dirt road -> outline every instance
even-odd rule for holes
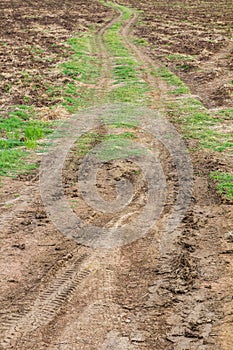
[[[128,244],[110,249],[97,249],[80,244],[59,232],[46,213],[39,191],[39,176],[37,171],[29,175],[21,175],[16,180],[4,179],[2,187],[1,239],[2,247],[0,266],[1,281],[1,349],[30,350],[112,349],[201,350],[231,350],[233,342],[233,283],[232,274],[233,268],[232,207],[228,201],[222,202],[220,196],[208,186],[207,176],[200,175],[200,168],[208,168],[208,152],[201,157],[191,156],[194,167],[194,188],[190,205],[178,227],[170,234],[165,229],[165,223],[175,204],[179,188],[178,173],[169,153],[158,140],[152,140],[147,133],[143,134],[135,127],[135,133],[142,143],[148,144],[157,153],[164,170],[167,183],[167,196],[161,217],[145,236]],[[119,178],[128,176],[137,190],[130,213],[139,213],[147,198],[145,179],[137,174],[138,168],[126,161],[117,161],[103,166],[98,178],[100,191],[107,201],[115,198],[115,184]],[[130,18],[125,20],[120,31],[120,37],[126,48],[130,50],[143,69],[141,78],[150,85],[152,100],[151,109],[162,114],[165,100],[173,97],[166,95],[169,88],[165,82],[150,73],[155,63],[135,45],[130,35],[131,28],[137,19],[137,14],[132,12]],[[124,16],[119,7],[115,8],[115,18],[95,34],[95,43],[103,63],[97,99],[103,99],[107,92],[114,88],[110,72],[114,67],[114,59],[106,45],[106,30]],[[74,167],[66,168],[63,180],[66,196],[80,199],[79,211],[82,218],[88,222],[105,225],[114,219],[114,215],[100,215],[86,206],[72,184],[78,170]],[[103,127],[97,131],[101,134],[108,134],[109,130]],[[124,215],[129,222],[127,209],[120,214],[119,221]],[[77,165],[77,161],[71,155],[70,164]]]

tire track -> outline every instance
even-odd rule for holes
[[[91,338],[94,329],[88,327],[90,314],[93,319],[98,316],[98,308],[95,309],[95,302],[107,306],[108,311],[101,311],[101,315],[99,317],[104,319],[103,323],[110,323],[112,332],[118,327],[122,327],[122,323],[116,320],[116,310],[127,309],[127,301],[125,306],[118,305],[115,299],[116,297],[116,293],[113,287],[118,285],[119,272],[124,264],[124,259],[134,270],[134,262],[138,263],[144,259],[148,260],[148,263],[152,259],[154,251],[158,251],[158,240],[156,239],[154,233],[148,237],[141,240],[137,247],[134,246],[134,258],[129,262],[130,259],[125,255],[124,249],[116,250],[112,253],[105,253],[103,257],[101,257],[102,263],[96,271],[99,273],[99,280],[95,287],[95,297],[92,293],[88,296],[90,307],[85,309],[79,316],[79,325],[82,324],[82,330],[85,329],[85,338],[88,343],[88,338]],[[107,62],[103,69],[104,81],[103,79],[102,93],[104,94],[109,83],[109,69],[111,66],[111,58],[110,60],[106,49],[102,50],[104,43],[103,38],[104,30],[99,35],[99,36],[97,41],[103,55]],[[128,35],[127,32],[137,17],[134,15],[125,26],[125,35]],[[147,73],[146,81],[149,81],[153,88],[156,86],[156,82],[153,76]],[[134,318],[133,328],[140,329],[142,320]],[[143,290],[146,295],[145,283],[139,280],[137,288]],[[68,334],[67,339],[72,339],[72,344],[75,344],[75,337],[73,337],[72,332],[67,331]],[[162,269],[168,270],[166,263],[167,259],[164,259]],[[103,347],[109,346],[108,341],[104,340],[102,344]],[[65,349],[72,349],[66,341]],[[58,336],[59,340],[57,344],[62,343],[63,339]],[[97,261],[100,257],[97,254],[93,261]],[[156,101],[161,101],[159,94]],[[131,341],[125,339],[128,345]],[[146,67],[147,68],[151,67],[149,63]],[[97,348],[102,345],[99,342]],[[104,324],[101,328],[105,328]],[[141,57],[140,61],[144,60]],[[109,264],[112,268],[109,269]],[[130,311],[129,314],[134,313]],[[88,350],[90,348],[86,345]],[[98,323],[92,323],[98,325]],[[97,339],[95,345],[97,345]],[[123,15],[121,14],[119,18]],[[122,289],[126,286],[124,285]]]
[[[173,305],[174,294],[169,291],[169,281],[175,281],[187,266],[181,266],[180,271],[175,267],[173,254],[176,248],[174,242],[178,235],[172,237],[166,247],[166,255],[161,249],[156,264],[160,265],[160,271],[154,279],[158,286],[151,291],[148,305],[140,310],[138,318],[135,317],[136,312],[128,299],[128,293],[124,301],[125,306],[118,305],[116,301],[116,292],[113,287],[123,290],[140,263],[145,260],[148,265],[153,263],[155,252],[159,252],[158,245],[158,237],[167,238],[163,234],[163,225],[161,220],[156,233],[153,233],[127,248],[116,249],[112,252],[99,252],[87,250],[87,253],[75,258],[64,268],[59,270],[53,280],[43,288],[31,307],[24,314],[14,315],[4,322],[6,328],[1,345],[3,349],[14,348],[21,349],[32,348],[30,340],[25,348],[23,342],[25,337],[53,322],[61,309],[68,306],[70,300],[83,290],[85,283],[90,280],[90,284],[96,281],[95,285],[86,297],[87,304],[91,306],[79,314],[80,323],[85,329],[86,338],[96,336],[89,324],[89,317],[93,315],[98,318],[98,310],[102,310],[100,317],[105,321],[101,331],[107,334],[106,339],[100,344],[96,341],[95,348],[108,349],[106,348],[119,349],[126,347],[134,347],[128,337],[117,340],[119,336],[114,333],[118,326],[122,334],[129,330],[125,324],[123,325],[121,320],[116,320],[116,312],[123,309],[128,311],[123,311],[133,319],[131,328],[139,329],[149,324],[152,330],[168,317],[164,306],[164,312],[159,319],[154,320],[154,314],[149,312],[150,308],[156,307],[156,300],[164,298],[164,304]],[[126,45],[135,55],[145,68],[144,77],[145,81],[149,83],[154,91],[153,96],[155,103],[153,107],[163,111],[163,94],[167,91],[164,83],[154,77],[150,72],[154,65],[153,61],[139,50],[128,38],[131,28],[137,20],[137,13],[133,15],[123,26],[121,33]],[[98,89],[97,98],[103,97],[111,85],[111,76],[112,60],[105,46],[103,36],[107,28],[108,28],[122,17],[122,12],[106,25],[96,34],[95,39],[103,64]],[[136,291],[141,288],[140,294],[148,294],[147,285],[138,279]],[[173,329],[169,337],[176,342],[174,349],[181,350],[185,339],[177,340],[173,337]],[[126,279],[122,284],[121,275],[125,262],[129,265],[125,267]],[[141,349],[149,349],[147,344],[143,339]],[[166,329],[162,329],[159,337],[165,336]],[[96,308],[95,302],[108,308]],[[181,301],[188,304],[189,295]],[[72,339],[72,327],[67,336]],[[84,344],[86,350],[94,348]],[[140,342],[140,335],[133,338]],[[142,318],[143,313],[147,313],[147,318]],[[126,324],[130,323],[130,318],[126,318]],[[169,275],[176,269],[173,277]],[[204,350],[204,346],[196,349]],[[130,297],[135,299],[133,292]],[[181,319],[180,324],[185,325]],[[66,349],[71,349],[68,344]],[[75,345],[72,349],[78,349]],[[63,337],[62,329],[60,336]],[[164,349],[161,344],[160,350]],[[172,313],[174,317],[174,309]]]
[[[162,307],[163,316],[158,320],[154,320],[154,330],[164,323],[158,338],[163,338],[168,341],[167,345],[161,343],[160,348],[166,348],[172,343],[172,350],[190,349],[201,350],[207,349],[212,342],[211,337],[213,326],[212,317],[218,318],[217,313],[214,317],[212,297],[208,292],[192,287],[201,271],[201,263],[198,264],[196,259],[187,251],[180,246],[180,230],[175,230],[168,238],[163,222],[166,218],[166,214],[159,222],[157,229],[159,234],[157,238],[153,235],[146,237],[143,241],[142,245],[137,253],[141,254],[146,251],[157,247],[159,254],[159,268],[157,277],[152,279],[149,283],[154,285],[148,289],[150,298],[147,302],[146,306],[153,309],[153,307]],[[125,24],[120,32],[126,46],[135,56],[145,69],[143,78],[152,88],[155,92],[153,95],[154,101],[153,108],[158,108],[160,112],[164,111],[165,102],[171,99],[166,97],[169,87],[162,81],[151,74],[151,70],[157,67],[152,59],[142,52],[130,39],[130,34],[132,26],[136,23],[138,16],[134,14]],[[177,303],[177,293],[184,295],[179,300],[178,306]],[[132,257],[132,265],[138,260]],[[202,297],[202,306],[198,301]],[[193,97],[190,93],[189,97]]]
[[[142,78],[151,86],[152,90],[152,96],[153,100],[151,108],[157,109],[161,112],[165,111],[165,103],[169,101],[174,101],[174,98],[168,95],[167,95],[171,89],[169,85],[164,81],[160,78],[158,78],[150,72],[161,67],[158,61],[155,63],[153,59],[152,59],[133,43],[130,39],[131,34],[133,26],[135,25],[138,19],[138,14],[134,13],[132,17],[127,21],[125,23],[122,27],[120,31],[121,34],[126,46],[133,53],[144,69]],[[197,96],[192,94],[184,95],[174,97],[175,100],[182,99],[189,97],[197,98]]]
[[[138,14],[134,13],[132,17],[127,21],[125,23],[121,28],[120,33],[125,43],[126,47],[128,47],[130,51],[134,54],[138,61],[142,63],[142,67],[146,70],[144,70],[142,79],[143,79],[152,87],[153,93],[152,97],[154,101],[153,108],[159,109],[160,111],[164,111],[164,94],[169,91],[168,86],[160,79],[158,79],[150,73],[151,69],[156,68],[155,64],[152,59],[145,54],[129,39],[131,31],[131,29],[136,23],[138,19]]]
[[[3,335],[0,345],[2,349],[14,348],[25,336],[38,329],[50,323],[55,317],[59,311],[77,291],[78,289],[82,288],[82,282],[95,273],[100,267],[98,261],[101,262],[100,256],[94,252],[90,252],[89,255],[85,254],[78,257],[72,262],[70,261],[68,266],[64,270],[59,270],[51,283],[44,289],[40,293],[33,304],[29,307],[25,299],[25,309],[23,313],[18,314],[14,314],[9,317],[5,317],[2,321],[1,332]],[[122,13],[118,13],[116,17],[102,27],[95,36],[95,44],[99,51],[102,62],[101,76],[98,83],[97,88],[100,92],[97,97],[99,99],[103,98],[110,85],[111,69],[111,61],[103,41],[103,36],[106,30],[121,18]],[[109,294],[111,288],[108,284],[112,284],[111,272],[106,272],[103,279],[108,282],[105,288],[107,294],[106,299],[111,299],[111,293]],[[29,200],[21,204],[19,210],[25,209]],[[2,219],[10,219],[15,212],[11,215],[4,215]],[[89,295],[90,303],[93,296]]]
[[[73,297],[81,294],[83,289],[89,279],[90,283],[95,281],[95,286],[93,290],[87,294],[86,299],[87,305],[95,305],[96,302],[109,306],[106,314],[102,312],[102,316],[106,323],[111,321],[112,289],[113,283],[115,282],[109,265],[115,258],[108,252],[93,252],[91,253],[85,253],[71,262],[64,268],[58,271],[56,275],[48,285],[40,291],[38,296],[30,307],[25,301],[25,312],[14,314],[7,318],[2,320],[1,332],[3,336],[0,344],[0,348],[5,349],[31,349],[31,341],[34,343],[33,337],[29,338],[33,333],[50,324],[57,316],[61,309],[64,309]],[[88,316],[84,314],[90,309],[86,308],[79,316],[84,322]]]
[[[88,255],[83,255],[75,260],[72,265],[67,267],[64,271],[59,271],[58,275],[52,283],[45,290],[41,292],[28,312],[22,315],[18,314],[13,315],[3,323],[3,329],[6,328],[4,335],[1,345],[4,350],[15,345],[17,341],[25,335],[49,323],[58,312],[61,307],[76,291],[83,279],[87,278],[93,270],[92,270],[84,263]]]
[[[134,13],[124,24],[120,30],[120,34],[126,46],[136,58],[138,62],[140,62],[143,69],[143,75],[142,79],[149,84],[153,93],[153,102],[152,109],[158,109],[162,115],[165,110],[166,101],[175,99],[173,98],[165,96],[170,90],[168,85],[163,81],[152,74],[151,71],[156,68],[159,68],[150,57],[141,51],[130,39],[133,26],[135,25],[138,19],[138,13]],[[156,229],[159,233],[159,237],[154,235],[148,237],[149,243],[145,238],[142,243],[144,246],[143,251],[149,248],[149,244],[155,244],[157,247],[159,238],[161,254],[165,255],[169,254],[174,248],[174,244],[177,237],[177,232],[173,235],[169,233],[169,243],[167,242],[166,231],[166,221],[169,216],[170,211],[169,206],[173,206],[176,200],[177,193],[176,192],[179,180],[176,168],[168,152],[164,146],[158,142],[157,143],[156,148],[158,149],[161,156],[160,160],[167,175],[170,174],[171,179],[167,182],[167,189],[168,193],[167,195],[170,199],[170,203],[166,203],[167,208],[158,222]]]
[[[169,182],[167,178],[167,198],[174,197],[165,206],[165,210],[154,229],[154,234],[150,234],[141,240],[141,246],[137,252],[137,254],[143,255],[149,258],[150,252],[156,250],[160,247],[163,251],[163,255],[170,254],[174,247],[174,243],[177,235],[170,235],[169,243],[167,242],[166,227],[166,221],[169,217],[170,211],[169,207],[174,205],[176,198],[176,188],[178,185],[178,181],[176,168],[171,159],[164,146],[158,142],[157,143],[156,148],[158,149],[161,156],[160,160],[163,165],[163,169],[165,169],[166,175],[172,174],[172,178]],[[165,110],[166,101],[170,100],[172,98],[166,95],[170,89],[168,85],[163,81],[155,76],[151,72],[152,70],[160,67],[151,58],[140,50],[130,39],[133,26],[135,25],[138,19],[138,13],[133,13],[131,17],[124,23],[119,32],[125,44],[125,45],[141,65],[142,70],[142,78],[150,87],[153,100],[151,108],[158,109],[162,115]]]
[[[109,28],[122,18],[122,12],[119,12],[117,16],[114,18],[107,24],[100,29],[95,36],[95,44],[98,49],[102,62],[101,77],[97,86],[97,88],[99,91],[98,98],[103,99],[103,98],[109,90],[110,89],[111,81],[112,61],[104,43],[104,41],[103,37],[107,29]]]

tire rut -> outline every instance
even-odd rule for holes
[[[167,85],[159,79],[158,79],[150,73],[151,69],[156,67],[152,59],[145,54],[129,39],[132,28],[138,19],[138,14],[134,13],[132,17],[127,21],[125,23],[122,27],[120,32],[125,43],[126,47],[128,47],[130,51],[134,54],[139,62],[141,62],[143,68],[145,68],[145,72],[143,74],[142,79],[148,83],[152,88],[153,93],[152,96],[154,101],[153,108],[159,109],[161,112],[164,108],[164,102],[163,104],[164,95],[169,89]]]
[[[25,335],[49,323],[57,313],[62,305],[75,293],[82,280],[86,278],[92,271],[86,267],[81,267],[88,255],[83,255],[75,261],[63,271],[59,271],[57,278],[44,290],[40,292],[38,297],[29,311],[22,315],[18,314],[13,315],[3,323],[3,329],[6,329],[1,345],[4,350],[15,345],[17,341]]]
[[[159,266],[156,278],[151,276],[149,292],[150,297],[146,308],[161,308],[163,316],[156,320],[154,319],[154,332],[164,323],[159,338],[164,339],[160,344],[160,349],[172,349],[176,350],[191,349],[199,350],[210,349],[214,340],[210,338],[213,327],[213,319],[218,319],[219,316],[215,308],[213,300],[215,296],[207,291],[200,290],[196,284],[201,273],[203,261],[193,258],[191,253],[181,247],[180,243],[182,230],[177,230],[167,237],[167,233],[164,229],[163,218],[158,225],[158,234],[144,239],[141,246],[137,248],[135,253],[139,256],[147,251],[154,250],[159,252],[158,262]],[[165,84],[151,74],[150,71],[155,67],[155,63],[135,45],[130,41],[130,32],[132,27],[136,22],[138,17],[135,13],[125,24],[121,30],[121,35],[126,45],[142,64],[146,72],[143,78],[152,88],[156,92],[152,95],[156,104],[152,106],[163,112],[164,108],[164,96],[169,90]],[[137,259],[133,255],[132,260],[132,267],[138,263]],[[124,281],[119,276],[120,280],[119,285],[124,284]],[[156,342],[148,348],[159,346]],[[153,318],[153,311],[150,316]],[[142,257],[139,261],[143,262]],[[126,256],[130,253],[127,251]]]
[[[49,324],[55,318],[59,311],[77,291],[78,288],[81,288],[82,281],[88,278],[88,276],[96,272],[95,262],[98,260],[98,254],[91,253],[88,260],[88,254],[82,255],[72,262],[63,270],[59,270],[51,283],[39,292],[39,295],[31,306],[25,299],[23,313],[17,313],[3,318],[0,329],[3,336],[0,342],[0,348],[5,349],[18,347],[21,339],[32,332]],[[100,55],[102,62],[101,76],[97,86],[98,98],[102,98],[110,85],[111,60],[105,47],[103,39],[104,34],[107,29],[121,18],[122,14],[118,13],[116,17],[102,27],[95,36],[95,44],[99,50]],[[9,225],[9,220],[13,218],[17,213],[27,209],[28,201],[32,202],[33,194],[31,190],[22,193],[22,197],[16,207],[14,211],[9,214],[4,214],[1,218],[1,222],[4,226]],[[103,279],[109,282],[105,288],[108,291],[106,299],[110,300],[111,296],[109,284],[112,284],[111,274],[107,271]],[[94,267],[90,268],[87,266],[91,263]],[[30,347],[30,340],[27,345]]]
[[[86,309],[79,315],[80,322],[86,330],[87,338],[90,331],[88,328],[88,315],[92,312],[96,315],[95,306],[96,302],[103,306],[107,304],[107,310],[101,312],[104,323],[110,323],[113,328],[125,330],[120,322],[116,320],[116,313],[125,314],[123,310],[127,309],[127,301],[120,305],[116,300],[116,292],[113,287],[118,286],[120,278],[118,272],[119,267],[124,270],[124,263],[128,261],[129,266],[134,270],[134,263],[145,260],[148,262],[152,260],[152,256],[158,249],[158,238],[159,228],[157,228],[157,233],[154,232],[146,238],[140,240],[137,246],[133,248],[136,259],[129,260],[123,249],[101,255],[94,252],[87,256],[82,256],[67,266],[65,270],[59,271],[51,283],[46,287],[42,289],[41,293],[36,299],[29,311],[22,315],[14,315],[5,324],[7,329],[2,344],[3,349],[7,349],[17,344],[17,348],[32,348],[29,339],[27,344],[20,347],[24,338],[55,321],[60,309],[68,306],[68,301],[76,296],[78,291],[81,292],[82,288],[82,282],[96,273],[100,272],[99,279],[95,287],[95,291],[89,293],[87,302],[91,307]],[[128,34],[131,27],[137,19],[137,15],[133,15],[123,28],[121,34],[124,39],[126,45],[136,56],[140,62],[144,62],[144,67],[146,68],[145,81],[149,83],[155,91],[154,99],[156,108],[162,109],[162,95],[164,91],[164,86],[161,82],[158,89],[158,81],[148,71],[154,65],[148,57],[143,54],[137,47],[128,40]],[[121,18],[122,12],[118,16],[106,25],[96,34],[95,40],[103,62],[100,81],[98,85],[101,97],[105,94],[110,85],[110,76],[111,60],[105,47],[103,37],[105,30]],[[134,329],[140,329],[142,320],[133,317],[133,308],[129,307],[129,314],[134,320]],[[160,257],[159,262],[163,264],[162,270],[169,270],[171,264],[167,264],[167,258]],[[108,347],[113,341],[110,333],[110,340],[104,340],[97,345],[103,348]],[[130,337],[120,338],[119,343],[121,348],[121,343],[131,347]],[[138,289],[142,289],[144,294],[148,293],[147,289],[139,279],[138,284]],[[159,284],[163,289],[166,282],[160,279]],[[95,266],[95,268],[88,268],[91,261]],[[142,346],[146,346],[145,340]],[[166,302],[170,305],[170,300]]]
[[[104,43],[103,37],[106,30],[120,20],[122,16],[122,13],[119,13],[118,15],[107,24],[100,29],[95,36],[95,43],[97,48],[98,48],[102,62],[101,77],[98,83],[97,88],[100,92],[98,94],[98,98],[102,99],[109,90],[110,89],[111,81],[111,73],[110,73],[112,69],[112,61]]]
[[[118,250],[108,251],[89,251],[71,260],[65,268],[60,269],[53,278],[41,291],[33,304],[24,314],[14,315],[4,321],[5,328],[4,337],[1,343],[2,349],[14,348],[21,349],[33,349],[33,339],[29,340],[26,346],[22,343],[24,338],[55,322],[60,323],[57,332],[51,328],[52,340],[50,344],[44,344],[42,349],[60,349],[59,344],[63,344],[62,349],[151,349],[182,350],[186,349],[199,350],[212,349],[209,340],[212,329],[213,320],[215,316],[213,298],[207,289],[200,295],[199,287],[195,284],[198,277],[202,272],[200,264],[194,259],[189,251],[181,248],[181,231],[177,230],[167,239],[164,224],[167,214],[166,212],[156,228],[146,237]],[[164,108],[164,95],[168,90],[165,83],[153,76],[150,72],[155,65],[153,61],[132,43],[129,38],[131,28],[137,20],[137,13],[130,18],[120,31],[125,44],[141,63],[144,70],[143,79],[151,85],[153,92],[154,103],[152,107],[162,112]],[[96,34],[95,41],[100,53],[103,63],[100,81],[98,85],[99,93],[98,98],[103,96],[109,88],[111,83],[110,71],[113,64],[104,43],[103,36],[107,28],[121,18],[122,12]],[[63,314],[64,321],[56,319],[61,309],[69,308],[84,288],[86,281],[90,281],[91,289],[86,296],[86,304],[90,305],[78,313],[78,320],[71,320],[71,326]],[[67,337],[73,339],[72,331],[76,328],[76,332],[81,332],[83,337],[87,339],[85,344],[77,337],[69,344],[64,335],[67,331]],[[92,325],[102,328],[95,331],[102,334],[98,341]],[[144,336],[146,326],[151,334]],[[164,156],[164,163],[169,163],[169,159]],[[168,172],[175,171],[173,166]],[[171,184],[170,191],[174,190]],[[148,276],[144,276],[146,270]],[[65,323],[67,329],[63,329]],[[57,342],[54,346],[54,338]]]

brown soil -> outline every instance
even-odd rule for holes
[[[232,204],[217,194],[208,176],[209,172],[225,166],[224,160],[213,158],[211,152],[193,153],[192,158],[195,174],[192,203],[181,224],[174,234],[170,235],[163,231],[163,224],[172,208],[177,194],[177,175],[167,151],[159,142],[152,143],[149,135],[140,133],[135,127],[134,132],[139,141],[157,151],[165,173],[168,189],[167,202],[161,219],[147,236],[123,247],[107,250],[92,249],[78,244],[59,233],[45,212],[39,191],[39,179],[37,171],[28,175],[21,175],[14,179],[4,179],[1,188],[1,257],[0,262],[1,342],[0,349],[31,350],[111,349],[122,350],[140,349],[155,350],[232,350],[233,335],[233,286],[232,273],[233,269]],[[129,209],[123,213],[129,221],[135,216],[128,217],[129,212],[137,215],[146,200],[146,182],[136,166],[126,161],[107,162],[100,170],[97,177],[99,192],[105,200],[115,199],[115,185],[119,178],[130,179],[137,190]],[[122,218],[99,214],[85,204],[79,196],[79,190],[76,184],[77,172],[82,156],[75,156],[77,150],[75,146],[67,159],[63,180],[66,196],[73,204],[73,208],[85,221],[106,225]],[[111,15],[105,8],[92,1],[83,3],[77,1],[78,14],[72,21],[62,19],[72,27],[67,30],[67,36],[82,17],[90,24],[99,17],[89,16],[95,3],[97,14]],[[162,109],[163,94],[167,87],[161,82],[158,89],[156,79],[147,74],[144,78],[154,89],[154,108]],[[105,60],[101,79],[106,90],[111,83],[108,77],[109,61],[102,41],[105,25],[98,38],[99,51]],[[138,50],[127,39],[129,26],[122,31],[126,45],[145,62],[145,69],[154,62]],[[101,127],[97,132],[104,136],[110,131]],[[62,18],[53,17],[57,27]],[[52,19],[46,15],[43,24]],[[93,147],[99,140],[95,140],[88,146]],[[3,105],[6,111],[10,100]],[[162,10],[169,10],[167,5]]]

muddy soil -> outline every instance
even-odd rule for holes
[[[149,135],[140,133],[135,127],[135,136],[157,152],[165,173],[168,191],[162,218],[145,237],[123,247],[107,250],[100,250],[80,245],[61,234],[46,214],[40,195],[38,171],[12,179],[8,178],[2,180],[1,193],[1,249],[0,268],[1,338],[0,349],[33,350],[114,349],[119,350],[144,349],[153,350],[232,350],[233,338],[233,273],[232,203],[218,195],[208,176],[209,172],[226,166],[220,158],[213,159],[212,152],[193,152],[192,157],[195,178],[191,205],[180,225],[173,235],[167,235],[163,226],[167,216],[172,210],[177,193],[178,182],[176,170],[165,148],[158,142],[152,142]],[[136,165],[126,161],[107,162],[97,174],[97,185],[100,195],[107,201],[116,197],[115,184],[120,178],[130,179],[136,190],[131,206],[124,213],[126,222],[130,220],[142,209],[146,200],[146,182]],[[64,192],[75,212],[88,222],[107,226],[122,219],[97,213],[81,199],[77,182],[77,171],[83,156],[78,156],[75,146],[67,159],[63,175]],[[69,25],[74,25],[84,17],[88,24],[100,17],[91,15],[93,1],[78,3],[80,12]],[[101,14],[101,21],[112,18],[113,13],[94,2],[97,14]],[[96,131],[103,137],[110,131],[101,127]],[[155,97],[156,102],[163,98],[163,83],[161,89]],[[99,46],[103,58],[108,61],[102,42]],[[153,87],[157,83],[150,77],[146,78]],[[98,139],[89,144],[90,149],[98,143]],[[103,81],[108,79],[107,72],[103,70]],[[122,33],[127,46],[127,31]],[[43,24],[52,19],[46,15]],[[9,100],[2,109],[7,108]],[[38,154],[38,163],[42,157]]]

